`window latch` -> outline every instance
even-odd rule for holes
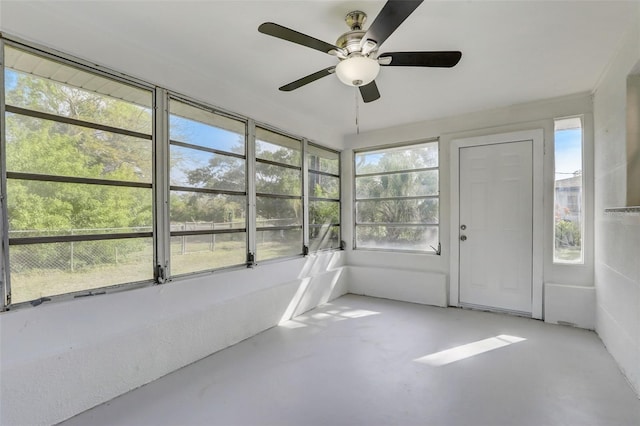
[[[162,284],[166,282],[166,268],[162,265],[156,265],[156,279],[159,284]]]
[[[439,241],[437,248],[433,246],[430,246],[434,251],[436,255],[441,255],[441,244]]]
[[[256,265],[255,258],[255,254],[252,252],[248,252],[247,257],[247,266],[248,268],[252,268]]]
[[[50,298],[46,297],[41,297],[41,298],[31,301],[30,304],[35,307],[43,303],[43,302],[47,302],[51,300]]]

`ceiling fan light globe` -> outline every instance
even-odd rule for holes
[[[377,76],[380,69],[380,65],[376,60],[366,57],[357,56],[342,60],[336,67],[335,72],[342,83],[351,86],[363,86],[372,82]]]

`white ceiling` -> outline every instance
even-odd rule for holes
[[[355,89],[342,84],[332,75],[289,93],[277,91],[279,86],[336,63],[335,57],[258,33],[257,28],[261,22],[272,21],[331,43],[347,29],[342,17],[350,10],[358,9],[367,12],[371,24],[385,1],[64,1],[35,2],[2,0],[0,4],[0,27],[3,32],[43,44],[179,92],[211,104],[331,145],[341,144],[343,136],[355,132]],[[637,14],[633,2],[591,1],[425,1],[382,46],[379,52],[425,50],[461,50],[464,56],[456,68],[446,69],[383,67],[377,81],[382,98],[367,105],[359,99],[360,130],[365,131],[592,90]]]

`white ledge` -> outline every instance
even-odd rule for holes
[[[621,215],[640,215],[640,206],[629,206],[627,207],[606,208],[605,211],[606,214]]]

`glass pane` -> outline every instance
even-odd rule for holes
[[[153,279],[153,243],[151,238],[72,242],[9,246],[11,280],[12,302],[17,303],[55,295],[133,282]]]
[[[150,183],[152,179],[152,141],[124,135],[15,114],[7,113],[6,118],[6,137],[7,167],[8,171],[124,181],[145,182]]]
[[[302,174],[300,170],[256,162],[256,192],[261,193],[284,195],[293,195],[300,196],[302,193]]]
[[[577,117],[556,121],[555,140],[555,184],[554,245],[554,262],[561,263],[582,263],[583,259],[582,238],[583,216],[582,175],[582,132],[581,119]]]
[[[310,251],[314,251],[326,249],[339,248],[340,246],[340,226],[318,225],[320,226],[310,226],[309,233],[310,231],[309,241],[310,247]]]
[[[299,255],[302,254],[302,229],[292,229],[288,230],[258,231],[256,235],[257,249],[256,257],[258,261],[282,257]]]
[[[246,126],[244,122],[220,115],[170,99],[170,138],[173,140],[209,148],[245,155],[245,140]]]
[[[432,224],[438,224],[438,210],[439,206],[438,199],[418,199],[418,200],[358,201],[356,203],[356,223],[409,223]]]
[[[309,201],[309,223],[317,225],[328,224],[340,224],[340,202],[320,201]]]
[[[170,178],[171,185],[237,191],[244,192],[246,187],[245,166],[245,160],[243,159],[175,146],[170,146],[171,161]]]
[[[171,236],[171,275],[177,275],[220,268],[229,266],[245,264],[247,254],[247,240],[246,233],[215,234],[188,236]]]
[[[429,171],[391,174],[377,176],[356,177],[356,198],[378,198],[408,196],[431,196],[438,195],[438,170],[433,170]]]
[[[414,169],[436,167],[438,166],[438,145],[437,141],[408,147],[398,147],[358,153],[355,154],[355,171],[357,175],[362,174],[410,170]]]
[[[434,252],[438,245],[438,226],[429,227],[419,226],[375,226],[377,225],[368,226],[360,225],[356,227],[356,244],[357,248],[383,249],[404,250]]]
[[[317,174],[309,171],[309,196],[313,197],[338,199],[340,196],[340,179],[335,177]]]
[[[230,195],[180,191],[170,191],[170,209],[171,231],[181,230],[242,229],[246,228],[246,197]],[[191,228],[194,224],[198,224],[199,228]]]
[[[287,136],[264,129],[256,127],[256,158],[297,166],[301,166],[301,153],[302,145],[300,140],[294,139]]]
[[[152,134],[152,92],[137,88],[7,46],[5,50],[5,70],[6,104],[23,108],[52,114],[147,134]]]
[[[339,168],[340,162],[339,164],[340,155],[339,153],[323,149],[314,145],[308,144],[307,157],[309,170],[320,171],[337,175],[340,173]]]
[[[302,206],[302,200],[285,199],[265,197],[256,197],[257,220],[256,224],[258,228],[263,227],[281,226],[302,225],[302,217],[303,213]]]
[[[124,187],[8,179],[7,186],[10,237],[33,237],[37,236],[147,232],[152,231],[152,190],[148,188],[132,188]]]

